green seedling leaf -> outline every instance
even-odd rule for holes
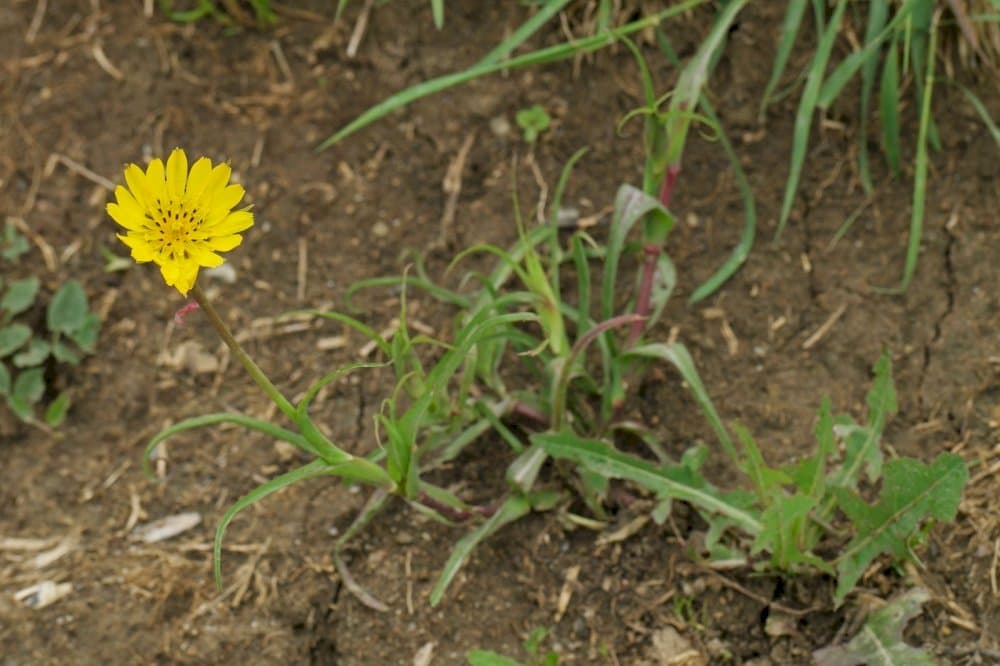
[[[28,241],[17,230],[12,222],[7,221],[5,225],[3,234],[0,238],[0,254],[5,260],[13,262],[30,249]]]
[[[807,550],[802,549],[813,545],[808,534],[810,528],[809,515],[819,502],[819,498],[798,494],[789,496],[779,489],[774,489],[767,501],[767,505],[761,516],[762,529],[754,542],[751,553],[755,554],[763,550],[770,553],[772,565],[782,571],[793,571],[802,564],[813,567],[832,575],[834,571],[830,565]]]
[[[13,384],[11,395],[14,399],[20,400],[29,405],[33,405],[39,401],[44,393],[45,385],[43,371],[41,368],[33,368],[20,373],[16,378]]]
[[[955,517],[964,487],[968,479],[968,472],[961,456],[944,452],[930,465],[911,459],[892,460],[885,465],[882,491],[878,504],[870,505],[855,492],[842,488],[834,489],[838,505],[854,524],[856,535],[837,560],[838,583],[834,602],[839,606],[872,561],[881,553],[888,553],[898,560],[906,559],[910,554],[909,541],[919,530],[922,523],[931,518],[949,523]]]
[[[50,331],[68,334],[74,333],[83,327],[87,320],[88,310],[87,298],[81,284],[74,279],[65,283],[56,293],[49,304],[47,311],[47,326]]]
[[[531,107],[519,110],[516,114],[515,119],[518,125],[522,129],[524,140],[528,143],[534,143],[540,134],[548,129],[551,124],[551,119],[545,109],[539,105],[534,105]]]
[[[81,359],[80,355],[74,350],[57,339],[51,344],[51,352],[53,357],[58,361],[63,363],[67,363],[71,365],[77,365]]]
[[[484,650],[473,650],[466,654],[467,661],[469,666],[523,666],[521,662],[492,651]]]
[[[64,421],[70,405],[70,399],[69,394],[64,392],[51,402],[46,409],[44,417],[46,423],[52,427],[59,427]]]
[[[498,510],[481,525],[468,533],[457,542],[443,569],[441,574],[430,594],[430,604],[433,608],[438,604],[455,576],[471,554],[472,550],[482,541],[494,533],[503,526],[519,519],[528,513],[531,509],[531,502],[526,496],[514,495],[507,498]]]
[[[28,326],[19,323],[15,323],[0,329],[0,358],[7,356],[20,348],[26,342],[32,337],[32,331]]]
[[[88,313],[84,319],[83,324],[77,329],[69,333],[69,337],[84,351],[88,353],[93,353],[94,351],[101,325],[100,317],[95,313]]]
[[[9,395],[11,388],[11,376],[6,366],[0,361],[0,395],[4,396]]]
[[[45,340],[33,339],[26,350],[13,356],[13,363],[16,368],[23,368],[37,366],[44,362],[49,355],[50,351],[50,345]]]
[[[39,280],[35,277],[30,277],[25,279],[12,282],[8,285],[7,289],[0,301],[0,310],[6,312],[6,316],[11,317],[25,311],[31,307],[34,302],[39,286]]]
[[[846,644],[830,646],[813,652],[813,657],[817,666],[933,666],[938,663],[924,650],[909,645],[903,641],[903,632],[909,621],[920,614],[922,604],[930,599],[930,594],[922,588],[913,588],[870,615],[859,633]]]
[[[757,535],[763,526],[753,513],[727,501],[723,495],[698,479],[692,478],[691,470],[682,466],[659,468],[648,462],[618,451],[600,441],[581,438],[571,433],[564,432],[556,434],[551,433],[535,435],[531,439],[555,458],[567,459],[609,478],[623,478],[639,484],[655,492],[662,498],[671,497],[688,502],[700,510],[726,517],[749,534]]]

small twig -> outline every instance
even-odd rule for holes
[[[827,319],[808,339],[803,342],[802,347],[803,350],[808,350],[815,346],[821,339],[827,335],[832,328],[846,311],[847,304],[843,303]]]
[[[29,44],[34,43],[43,21],[47,6],[47,0],[37,0],[35,11],[25,35],[25,42]]]
[[[296,298],[300,302],[305,301],[305,295],[307,282],[308,266],[308,242],[306,238],[300,237],[298,243],[297,289],[296,290]]]
[[[332,556],[333,562],[344,585],[363,605],[379,612],[387,612],[390,608],[378,599],[373,596],[356,582],[340,555],[340,551],[335,549]]]
[[[271,52],[288,85],[295,86],[295,80],[292,71],[284,54],[279,40],[273,40],[270,45]]]
[[[49,158],[44,169],[44,175],[47,177],[53,174],[56,164],[62,163],[67,169],[105,188],[109,191],[115,191],[115,183],[77,162],[71,158],[65,155],[57,153],[52,153]]]
[[[93,56],[98,65],[114,79],[121,81],[125,79],[125,75],[116,67],[109,60],[103,50],[102,43],[97,39],[93,44],[91,50]]]
[[[704,569],[717,578],[723,585],[732,589],[763,605],[774,609],[778,611],[794,617],[801,617],[822,609],[821,605],[804,609],[794,609],[768,599],[752,591],[738,583],[709,568]]]
[[[347,57],[353,59],[356,55],[358,49],[363,38],[368,22],[370,13],[374,5],[374,0],[366,0],[357,19],[354,29],[349,40],[346,52]]]

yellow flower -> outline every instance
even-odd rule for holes
[[[253,216],[247,209],[233,210],[246,193],[239,184],[229,184],[231,169],[226,163],[214,166],[208,158],[202,157],[196,161],[189,171],[186,153],[179,148],[173,150],[165,166],[160,158],[151,161],[145,172],[137,165],[129,164],[123,173],[128,187],[118,186],[115,190],[116,203],[107,204],[107,213],[126,230],[117,237],[131,249],[131,257],[139,263],[152,261],[157,264],[167,285],[173,286],[185,295],[195,284],[199,267],[214,267],[223,263],[223,258],[217,253],[231,250],[240,244],[242,237],[238,234],[253,225]]]

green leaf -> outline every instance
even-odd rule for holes
[[[534,143],[540,134],[549,128],[551,123],[551,119],[545,109],[539,105],[535,105],[531,107],[519,110],[515,115],[515,119],[518,125],[523,131],[524,138],[527,143]]]
[[[531,504],[527,497],[519,495],[514,495],[507,498],[498,510],[480,526],[469,532],[457,542],[443,569],[441,574],[430,594],[430,604],[433,608],[440,602],[448,587],[473,550],[480,542],[494,533],[503,526],[524,516],[531,510]]]
[[[87,299],[82,286],[78,281],[72,280],[65,283],[55,294],[47,309],[47,326],[50,331],[71,334],[82,328],[87,321],[88,309]]]
[[[662,498],[671,497],[688,502],[700,510],[727,517],[749,534],[756,535],[761,531],[761,524],[753,513],[727,501],[723,495],[694,476],[689,468],[682,466],[659,468],[651,463],[618,451],[600,441],[581,438],[572,433],[564,432],[556,434],[551,433],[535,435],[531,439],[555,458],[567,459],[610,478],[624,478],[639,484],[657,493]]]
[[[67,363],[71,365],[77,365],[82,358],[72,349],[58,340],[54,340],[51,346],[51,352],[53,357],[58,361],[63,363]]]
[[[819,502],[818,498],[800,494],[789,496],[779,490],[774,490],[771,494],[767,506],[761,515],[762,529],[754,542],[751,553],[755,554],[763,550],[767,551],[771,554],[772,564],[781,571],[792,571],[799,565],[812,566],[832,575],[833,569],[828,564],[810,552],[801,550],[804,542],[807,548],[812,545],[806,537],[809,526],[809,514]]]
[[[0,301],[0,310],[5,310],[9,316],[13,316],[25,311],[31,307],[34,302],[39,286],[39,280],[35,277],[30,277],[25,279],[12,282],[8,285],[7,289]]]
[[[937,662],[924,650],[906,644],[903,639],[903,631],[910,620],[920,614],[922,604],[931,598],[925,589],[915,588],[901,595],[870,615],[859,633],[846,644],[830,646],[813,652],[813,657],[817,666],[856,666],[860,664],[871,666],[934,666]]]
[[[15,323],[0,329],[0,358],[7,356],[17,350],[32,337],[32,331],[28,326],[19,323]]]
[[[24,400],[13,395],[9,395],[7,398],[7,403],[12,412],[20,419],[25,422],[34,422],[34,414],[32,406]]]
[[[330,473],[331,466],[321,460],[315,460],[307,464],[281,475],[262,484],[246,495],[241,498],[226,511],[216,531],[213,549],[214,574],[217,587],[221,592],[222,586],[222,575],[221,566],[222,544],[226,529],[235,516],[242,510],[273,493],[296,482]]]
[[[466,656],[469,666],[523,666],[520,662],[492,651],[484,650],[474,650],[467,653]]]
[[[796,115],[793,137],[793,148],[789,172],[777,229],[774,237],[776,241],[780,238],[789,219],[798,189],[804,165],[812,120],[818,101],[823,78],[836,37],[840,34],[840,24],[848,0],[838,0],[831,20],[821,36],[813,53],[813,59],[809,67],[806,83]]]
[[[780,39],[774,60],[770,77],[761,100],[758,116],[761,121],[775,89],[780,81],[795,42],[796,38],[806,6],[806,0],[790,0],[783,20]]]
[[[87,314],[82,325],[76,330],[69,333],[69,337],[84,351],[93,354],[101,326],[101,321],[99,316],[93,312]]]
[[[8,395],[11,389],[11,376],[6,366],[0,361],[0,395]]]
[[[8,221],[5,225],[3,234],[0,238],[0,254],[5,260],[13,262],[30,249],[28,241],[17,230],[12,222]]]
[[[901,146],[900,129],[901,123],[899,113],[900,104],[899,97],[900,88],[899,59],[897,42],[895,38],[891,43],[885,58],[879,90],[879,107],[882,130],[882,143],[888,164],[893,173],[898,177],[901,172]]]
[[[838,505],[854,525],[856,534],[837,561],[838,581],[834,602],[839,606],[872,561],[881,553],[889,553],[899,561],[909,556],[909,539],[917,533],[923,521],[929,518],[947,522],[955,517],[964,487],[968,479],[968,472],[961,456],[944,452],[929,466],[919,461],[905,458],[890,461],[885,466],[882,492],[878,504],[871,506],[855,492],[842,488],[834,489]]]
[[[33,339],[26,350],[13,356],[13,363],[15,367],[22,368],[41,365],[49,355],[50,351],[50,346],[46,341],[38,339]]]
[[[20,400],[29,405],[33,405],[39,401],[44,393],[45,385],[43,371],[41,368],[33,368],[20,373],[16,378],[13,384],[11,395],[14,399]]]
[[[867,427],[858,426],[848,418],[842,418],[834,428],[835,432],[845,440],[845,457],[843,467],[833,476],[832,485],[850,488],[856,487],[863,465],[870,481],[875,482],[880,476],[883,456],[880,446],[880,438],[886,423],[898,410],[897,400],[892,378],[891,360],[887,352],[883,352],[874,369],[875,378],[866,400],[869,410]]]
[[[63,423],[70,406],[70,399],[69,394],[64,392],[51,402],[46,409],[44,417],[46,423],[52,427],[57,427]]]

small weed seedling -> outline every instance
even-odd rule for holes
[[[531,107],[519,110],[515,115],[515,119],[518,125],[522,129],[525,142],[529,144],[534,144],[541,133],[549,129],[551,123],[551,119],[545,109],[539,105],[533,105]]]
[[[31,277],[4,284],[0,278],[0,383],[0,396],[4,397],[8,408],[24,422],[36,422],[35,408],[46,393],[46,367],[51,361],[73,365],[78,364],[84,354],[93,353],[100,326],[100,318],[89,309],[87,298],[80,283],[74,280],[64,283],[49,301],[45,312],[44,329],[31,325],[31,311],[36,302],[40,284],[38,278]],[[69,393],[62,392],[48,404],[44,413],[44,422],[54,427],[62,423],[69,406]]]
[[[542,652],[542,644],[548,636],[548,631],[542,627],[536,627],[530,634],[523,644],[524,649],[528,656],[527,662],[521,662],[490,650],[475,650],[467,653],[466,658],[469,666],[558,666],[560,656],[554,651]]]

